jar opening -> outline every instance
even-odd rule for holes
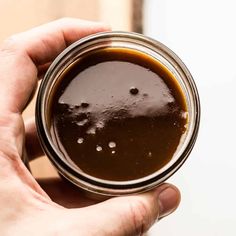
[[[184,65],[176,55],[162,44],[140,35],[120,32],[98,33],[74,44],[59,56],[51,66],[41,86],[37,105],[39,133],[43,133],[42,142],[46,152],[59,171],[67,178],[77,185],[95,192],[103,192],[103,189],[116,189],[120,194],[125,189],[133,188],[133,191],[150,188],[160,183],[174,173],[186,159],[192,148],[196,138],[199,120],[199,100],[195,85],[190,74]],[[159,157],[158,167],[156,157]]]

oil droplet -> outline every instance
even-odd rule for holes
[[[102,147],[98,145],[97,144],[96,149],[98,152],[102,151]]]
[[[109,142],[108,146],[111,148],[115,148],[116,147],[116,143],[111,141],[112,142]]]
[[[84,141],[84,139],[82,138],[78,138],[77,142],[78,144],[82,144]]]
[[[135,87],[131,87],[130,89],[130,93],[133,95],[137,95],[139,92],[139,90]]]

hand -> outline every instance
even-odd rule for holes
[[[4,42],[0,49],[0,178],[0,236],[39,235],[71,235],[99,235],[110,236],[139,235],[146,231],[156,220],[169,214],[178,206],[180,199],[179,191],[175,187],[168,184],[163,184],[156,189],[140,195],[114,198],[91,206],[94,202],[85,198],[77,188],[59,179],[44,180],[38,183],[24,165],[21,159],[25,146],[32,159],[42,154],[35,130],[34,121],[24,124],[21,114],[36,88],[39,77],[44,74],[45,70],[54,58],[67,46],[80,38],[89,34],[110,29],[101,24],[73,19],[63,19],[36,28],[27,32],[19,34],[10,38]]]

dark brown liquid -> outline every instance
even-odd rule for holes
[[[161,168],[171,160],[185,132],[188,121],[185,98],[176,80],[168,70],[150,56],[130,49],[112,48],[110,49],[101,49],[86,55],[62,74],[59,82],[56,87],[52,101],[51,126],[51,133],[57,146],[66,159],[71,161],[81,170],[89,175],[107,180],[122,181],[137,179],[153,173]]]

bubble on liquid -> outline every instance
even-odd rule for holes
[[[148,157],[152,157],[152,152],[148,152]]]
[[[115,148],[116,147],[116,143],[112,141],[110,142],[109,142],[108,146],[111,148]]]
[[[188,112],[181,112],[181,118],[186,119],[188,118]]]
[[[67,109],[67,111],[66,111],[68,115],[73,115],[73,110],[71,109]]]
[[[131,87],[130,90],[129,90],[132,95],[136,95],[140,92],[139,91],[136,87]]]
[[[96,128],[94,127],[89,128],[86,132],[87,134],[91,134],[95,135],[96,133]]]
[[[62,105],[66,107],[65,108],[68,114],[72,114],[74,110],[74,107],[75,106],[71,105],[65,103]]]
[[[78,144],[82,144],[84,141],[84,139],[82,138],[78,138],[77,142]]]
[[[103,121],[98,121],[96,124],[96,128],[100,129],[104,128],[105,125]]]
[[[175,104],[174,100],[170,100],[172,101],[168,101],[167,104],[169,107],[173,107]]]
[[[86,108],[89,107],[89,103],[85,102],[81,102],[81,106],[82,108]]]
[[[78,105],[74,105],[75,110],[76,109],[79,109],[81,107]]]
[[[88,119],[84,119],[78,122],[75,123],[79,126],[84,126],[88,121]]]
[[[58,102],[58,104],[63,105],[69,105],[66,103],[64,103],[66,102],[61,99],[59,99]]]
[[[102,147],[98,145],[97,144],[96,149],[98,152],[102,151]]]
[[[110,153],[115,154],[115,151],[114,150]]]

